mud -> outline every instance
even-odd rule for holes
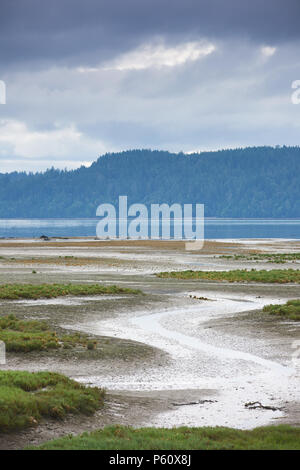
[[[91,417],[73,416],[62,422],[47,421],[32,429],[0,437],[0,448],[20,448],[59,436],[98,428],[108,424],[117,423],[136,426],[223,425],[245,429],[282,422],[299,425],[299,378],[300,374],[297,350],[292,348],[295,341],[300,339],[299,324],[262,314],[261,309],[267,303],[282,303],[291,298],[299,298],[300,286],[291,284],[284,285],[256,284],[158,279],[153,274],[160,271],[190,269],[218,270],[245,268],[268,269],[285,268],[300,269],[297,263],[274,264],[265,262],[237,261],[218,258],[222,254],[265,252],[300,252],[300,242],[279,240],[242,240],[226,242],[216,241],[206,242],[202,252],[186,252],[182,242],[105,242],[72,239],[46,242],[1,241],[0,250],[0,282],[98,282],[142,289],[144,296],[111,296],[30,301],[1,301],[0,314],[13,313],[23,318],[44,318],[53,326],[64,330],[81,331],[98,338],[103,344],[103,353],[95,355],[69,351],[47,354],[8,355],[5,369],[46,370],[58,371],[89,385],[103,386],[108,390],[105,408]],[[258,409],[250,410],[243,405],[252,400],[281,409],[276,411]],[[62,261],[64,256],[76,256],[76,264]],[[35,258],[31,265],[30,256]]]

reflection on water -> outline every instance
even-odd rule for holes
[[[300,239],[300,219],[246,219],[214,218],[205,218],[205,239],[216,238],[283,238]],[[44,234],[45,235],[55,237],[96,236],[96,225],[100,219],[94,218],[62,219],[0,219],[0,237],[39,237]],[[171,220],[171,228],[182,222]]]

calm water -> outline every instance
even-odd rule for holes
[[[205,218],[205,239],[232,238],[279,238],[300,239],[300,219],[235,219]],[[17,237],[39,237],[43,235],[54,237],[96,236],[96,226],[99,219],[94,218],[92,219],[0,219],[0,238]]]

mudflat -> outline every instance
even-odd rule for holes
[[[19,318],[44,320],[57,332],[80,332],[97,341],[99,347],[91,352],[81,348],[25,353],[8,353],[4,370],[57,371],[88,385],[95,385],[106,388],[107,396],[104,408],[91,417],[69,416],[63,421],[49,420],[25,431],[0,435],[0,448],[20,448],[68,434],[97,429],[112,423],[140,426],[224,426],[246,429],[264,425],[284,423],[300,425],[299,387],[300,361],[298,353],[300,336],[299,323],[267,315],[261,311],[265,305],[300,298],[300,286],[294,283],[278,284],[158,278],[155,274],[164,271],[180,271],[189,270],[222,271],[238,269],[300,269],[300,261],[292,260],[275,264],[264,258],[257,260],[250,256],[240,259],[235,254],[251,255],[257,253],[300,253],[300,242],[287,240],[254,240],[206,241],[202,250],[197,252],[185,251],[185,242],[159,241],[101,241],[86,238],[63,240],[2,240],[0,244],[0,283],[61,283],[114,285],[141,290],[145,295],[128,294],[79,296],[70,295],[49,299],[0,300],[0,315],[14,314]],[[250,403],[258,403],[263,406],[245,406]]]

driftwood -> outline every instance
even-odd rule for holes
[[[188,402],[178,403],[172,403],[173,406],[180,406],[193,405],[209,403],[214,403],[218,401],[214,400],[201,400],[199,401]]]
[[[245,405],[244,406],[249,409],[263,409],[267,410],[276,411],[281,410],[281,408],[264,405],[263,406],[260,402],[256,401],[257,402],[251,402],[245,403]]]
[[[195,295],[191,295],[190,293],[189,297],[193,299],[200,300],[211,301],[211,299],[204,297],[201,296],[199,297]]]

